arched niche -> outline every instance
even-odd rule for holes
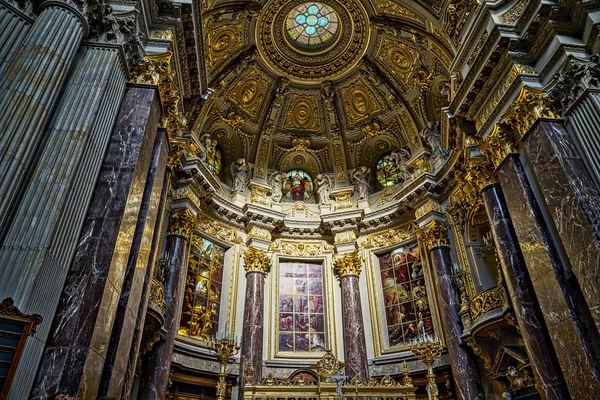
[[[472,209],[467,221],[465,246],[472,272],[474,286],[477,293],[480,293],[497,285],[498,283],[498,261],[496,257],[495,250],[491,233],[491,228],[484,205],[480,203]]]

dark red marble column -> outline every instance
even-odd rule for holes
[[[463,330],[459,314],[460,304],[460,298],[458,288],[453,277],[453,266],[448,245],[447,230],[444,224],[433,220],[420,234],[421,240],[425,242],[425,246],[429,251],[439,312],[445,335],[447,348],[458,400],[484,400],[485,397],[480,378],[480,373],[475,360],[467,345],[461,341]]]
[[[271,264],[266,252],[253,248],[249,248],[244,255],[244,267],[246,271],[246,291],[244,313],[244,323],[242,335],[240,361],[240,383],[245,382],[244,371],[249,360],[254,371],[252,383],[259,383],[262,379],[262,370],[264,311],[264,288],[265,278]],[[240,389],[240,399],[242,392]]]
[[[359,275],[355,274],[347,274],[340,277],[342,297],[343,328],[344,334],[345,364],[347,364],[346,373],[350,378],[357,374],[364,380],[368,380],[369,376],[367,360],[365,333],[360,296],[359,283]]]
[[[482,190],[482,197],[492,229],[494,239],[499,255],[504,277],[529,358],[537,382],[536,386],[543,399],[568,399],[570,395],[565,381],[540,307],[529,275],[503,195],[498,185],[489,185]]]
[[[171,215],[169,231],[166,242],[166,252],[169,257],[169,272],[165,284],[165,300],[166,307],[164,313],[165,320],[164,329],[168,333],[158,341],[145,362],[142,371],[138,399],[165,399],[167,391],[174,344],[177,333],[182,299],[183,281],[185,277],[189,254],[189,235],[192,229],[192,219],[187,213]]]

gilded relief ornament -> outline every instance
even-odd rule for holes
[[[254,272],[259,272],[264,274],[268,273],[271,265],[271,260],[267,253],[264,251],[250,247],[249,247],[244,254],[244,268],[247,273]]]
[[[334,264],[334,269],[336,274],[340,277],[344,277],[350,275],[360,275],[361,269],[361,258],[359,255],[358,251],[345,254],[335,259]]]
[[[342,89],[342,98],[349,100],[344,103],[345,111],[348,118],[349,125],[352,126],[369,118],[374,114],[380,112],[383,108],[381,104],[377,99],[362,77],[360,77]]]
[[[242,24],[240,21],[230,20],[227,25],[222,26],[218,28],[209,29],[207,37],[207,59],[206,64],[209,70],[213,71],[217,66],[225,61],[236,53],[240,51],[243,45]]]
[[[264,94],[270,90],[269,82],[260,74],[256,72],[253,68],[250,68],[246,74],[240,79],[228,95],[229,100],[235,104],[252,118],[255,119],[262,104],[262,99],[265,98]]]
[[[428,224],[424,227],[417,231],[417,235],[419,239],[424,246],[427,251],[429,251],[434,248],[444,246],[448,247],[449,245],[448,230],[446,224],[437,220],[433,220]]]
[[[470,163],[468,177],[469,181],[478,192],[479,192],[486,187],[497,183],[497,178],[496,178],[492,164],[486,161],[474,163]]]
[[[369,234],[366,242],[364,245],[365,248],[381,248],[399,244],[406,241],[414,236],[414,232],[411,225],[407,226],[405,225],[391,228],[380,232]]]
[[[488,136],[483,144],[479,146],[479,149],[484,156],[491,162],[494,168],[497,168],[508,155],[517,152],[517,147],[514,139],[514,135],[509,126],[503,123],[496,123],[492,132]]]
[[[564,113],[568,111],[569,107],[576,101],[586,88],[596,88],[600,87],[600,54],[594,54],[586,61],[570,57],[569,68],[554,75],[555,86],[548,92],[548,98],[552,101],[554,105]]]
[[[177,235],[186,237],[189,239],[195,228],[195,223],[196,221],[194,217],[188,209],[183,209],[185,210],[180,210],[171,212],[169,219],[169,235]]]
[[[539,118],[552,118],[559,119],[560,116],[551,100],[547,97],[547,93],[539,89],[531,88],[527,86],[523,86],[517,99],[513,101],[508,111],[502,117],[521,137],[526,134],[529,129],[535,122]]]
[[[320,119],[317,105],[319,101],[318,91],[313,93],[307,94],[292,93],[283,126],[284,129],[288,130],[316,132],[320,132]]]

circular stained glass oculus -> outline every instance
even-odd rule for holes
[[[340,20],[338,14],[329,6],[325,4],[317,2],[310,2],[301,4],[290,11],[286,19],[286,30],[288,37],[297,44],[304,46],[317,46],[325,44],[335,38],[338,31]]]

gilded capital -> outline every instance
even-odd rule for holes
[[[421,242],[424,246],[427,251],[428,251],[436,247],[445,246],[449,246],[448,230],[446,224],[437,220],[433,220],[423,228],[419,230],[417,234]]]
[[[481,152],[493,166],[496,169],[508,155],[517,152],[517,147],[515,141],[514,135],[509,125],[502,123],[496,123],[494,129],[479,148]]]
[[[467,177],[469,181],[478,192],[488,185],[492,185],[497,183],[497,179],[495,175],[494,169],[491,163],[485,161],[483,162],[471,163]]]
[[[360,275],[361,267],[361,259],[357,251],[342,255],[334,261],[334,268],[335,272],[339,277],[343,277],[349,275]]]
[[[560,118],[555,106],[543,90],[531,88],[527,86],[523,86],[517,99],[513,101],[508,111],[502,117],[521,137],[528,131],[538,118]]]
[[[171,212],[169,222],[169,229],[168,231],[170,235],[178,235],[187,237],[189,239],[191,235],[194,230],[196,220],[189,210],[185,209]]]
[[[255,248],[249,247],[244,254],[244,268],[247,273],[252,272],[260,272],[265,274],[269,272],[271,261],[266,252]]]

